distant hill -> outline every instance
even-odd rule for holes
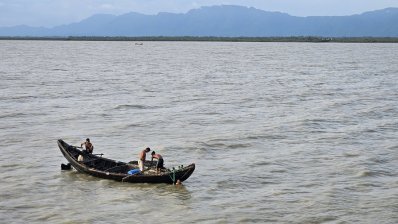
[[[278,12],[269,12],[257,9],[240,6],[222,6],[203,7],[199,9],[194,9],[184,14],[166,13],[160,13],[156,15],[146,15],[132,12],[120,16],[101,14],[95,15],[76,23],[49,28],[21,26],[0,28],[0,36],[126,36],[205,36],[234,37],[307,36],[344,37],[398,37],[398,8],[391,8],[363,13],[359,15],[343,16],[322,16],[298,17]]]

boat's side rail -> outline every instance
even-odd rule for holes
[[[131,167],[129,165],[125,164],[126,165],[121,165],[109,168],[103,171],[109,172],[120,173],[127,173],[127,172]]]

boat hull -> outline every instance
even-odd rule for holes
[[[195,169],[195,164],[191,164],[185,167],[180,167],[177,169],[172,169],[170,170],[166,169],[159,173],[155,171],[151,172],[145,172],[138,174],[129,175],[127,171],[138,168],[137,161],[127,163],[105,158],[92,154],[87,154],[84,150],[80,150],[74,146],[68,144],[61,139],[57,141],[60,150],[71,166],[78,171],[95,177],[130,183],[164,183],[175,184],[177,180],[184,181],[189,178]],[[151,165],[151,161],[146,161],[145,163],[146,167]],[[78,161],[79,154],[83,156],[83,161]]]

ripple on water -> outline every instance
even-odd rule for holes
[[[0,119],[1,154],[0,159],[0,215],[4,223],[20,222],[33,223],[93,223],[132,222],[155,223],[160,220],[164,223],[244,223],[249,222],[298,223],[390,223],[397,220],[397,172],[396,111],[398,87],[392,80],[396,80],[398,44],[346,44],[179,42],[149,42],[138,48],[129,42],[1,41],[0,50],[3,54],[0,70],[2,93]],[[65,161],[55,142],[61,135],[77,144],[90,135],[98,152],[103,150],[120,158],[137,156],[139,149],[131,151],[131,145],[164,145],[161,151],[167,163],[179,164],[183,161],[196,161],[197,169],[181,188],[171,185],[126,184],[100,179],[79,173],[60,171],[59,164]]]
[[[347,158],[354,157],[358,157],[362,154],[359,152],[344,152],[343,155],[345,157],[349,157]]]
[[[136,109],[147,109],[151,108],[145,105],[131,104],[125,104],[123,105],[119,105],[114,108],[116,110],[121,110]]]
[[[392,170],[365,170],[357,173],[356,177],[381,177],[383,176],[392,177],[396,176],[396,172]]]

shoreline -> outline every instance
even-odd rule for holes
[[[398,43],[398,37],[318,37],[314,36],[272,37],[211,37],[213,36],[205,37],[183,36],[155,36],[133,37],[126,37],[122,36],[118,37],[104,36],[105,37],[95,36],[83,36],[53,37],[9,36],[0,36],[0,40],[38,40],[61,41],[185,41],[208,42],[297,42],[320,43]]]

